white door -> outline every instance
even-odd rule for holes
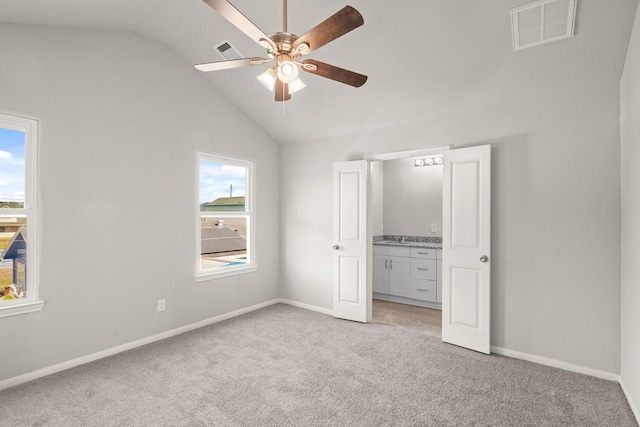
[[[366,160],[334,163],[334,195],[333,270],[333,317],[362,322],[371,321],[372,307],[371,277],[368,273],[368,265],[371,261],[371,251],[367,243],[368,161]]]
[[[488,354],[490,353],[490,195],[490,145],[452,150],[444,154],[443,201],[442,318],[442,341]]]

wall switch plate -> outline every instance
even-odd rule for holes
[[[164,299],[159,299],[157,302],[157,312],[165,311],[166,307],[166,300]]]
[[[437,231],[437,224],[431,224],[431,232],[434,233]]]

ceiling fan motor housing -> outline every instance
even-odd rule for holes
[[[278,32],[270,35],[269,34],[269,38],[277,45],[278,51],[277,53],[291,53],[293,49],[293,44],[299,37],[291,33],[283,32]]]

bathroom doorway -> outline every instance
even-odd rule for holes
[[[384,154],[384,159],[370,159],[370,204],[371,236],[373,243],[373,283],[372,322],[406,327],[420,330],[440,338],[442,321],[441,308],[441,275],[436,275],[436,265],[441,266],[442,216],[442,185],[443,177],[442,154],[448,147]],[[391,281],[397,280],[404,274],[410,276],[403,285],[384,288],[385,282],[379,275],[391,276]],[[412,254],[431,254],[424,257],[433,259],[410,258]],[[387,256],[386,253],[408,257]],[[406,274],[400,271],[405,265]],[[395,246],[390,248],[387,244]]]
[[[333,263],[334,267],[333,294],[333,317],[360,322],[369,322],[372,318],[372,297],[374,287],[381,288],[372,280],[383,264],[389,268],[388,278],[389,295],[419,300],[416,293],[425,290],[436,295],[434,270],[441,272],[442,341],[484,353],[490,354],[491,306],[491,145],[481,145],[451,150],[447,147],[439,150],[434,149],[370,156],[360,160],[334,163],[334,224]],[[371,164],[376,161],[434,154],[443,150],[442,223],[442,249],[425,247],[425,242],[408,236],[381,236],[388,241],[374,240],[371,203],[375,192],[375,181],[369,172]],[[385,253],[373,254],[375,246],[388,248]],[[417,281],[432,282],[430,286],[415,286]],[[427,246],[433,246],[433,241],[427,241]],[[423,298],[433,303],[434,298]],[[437,269],[438,260],[442,267]]]

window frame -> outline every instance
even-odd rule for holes
[[[0,301],[0,318],[43,310],[44,302],[39,299],[39,273],[40,241],[39,237],[40,219],[38,202],[39,198],[38,192],[39,152],[39,131],[40,123],[38,119],[33,118],[18,114],[0,111],[0,127],[25,132],[25,196],[23,208],[4,208],[0,210],[0,217],[25,217],[28,225],[27,260],[26,273],[27,277],[26,286],[26,298],[4,301]]]
[[[194,278],[195,282],[200,282],[230,276],[255,272],[257,268],[255,245],[256,225],[255,204],[255,186],[256,162],[252,160],[213,153],[198,151],[196,157],[195,190],[195,225],[196,239],[195,243],[196,255],[195,271]],[[247,236],[246,263],[242,265],[228,266],[203,270],[201,266],[201,222],[203,217],[245,217],[247,222]],[[211,162],[246,168],[245,211],[215,211],[215,215],[209,211],[200,211],[200,165],[201,161]]]

